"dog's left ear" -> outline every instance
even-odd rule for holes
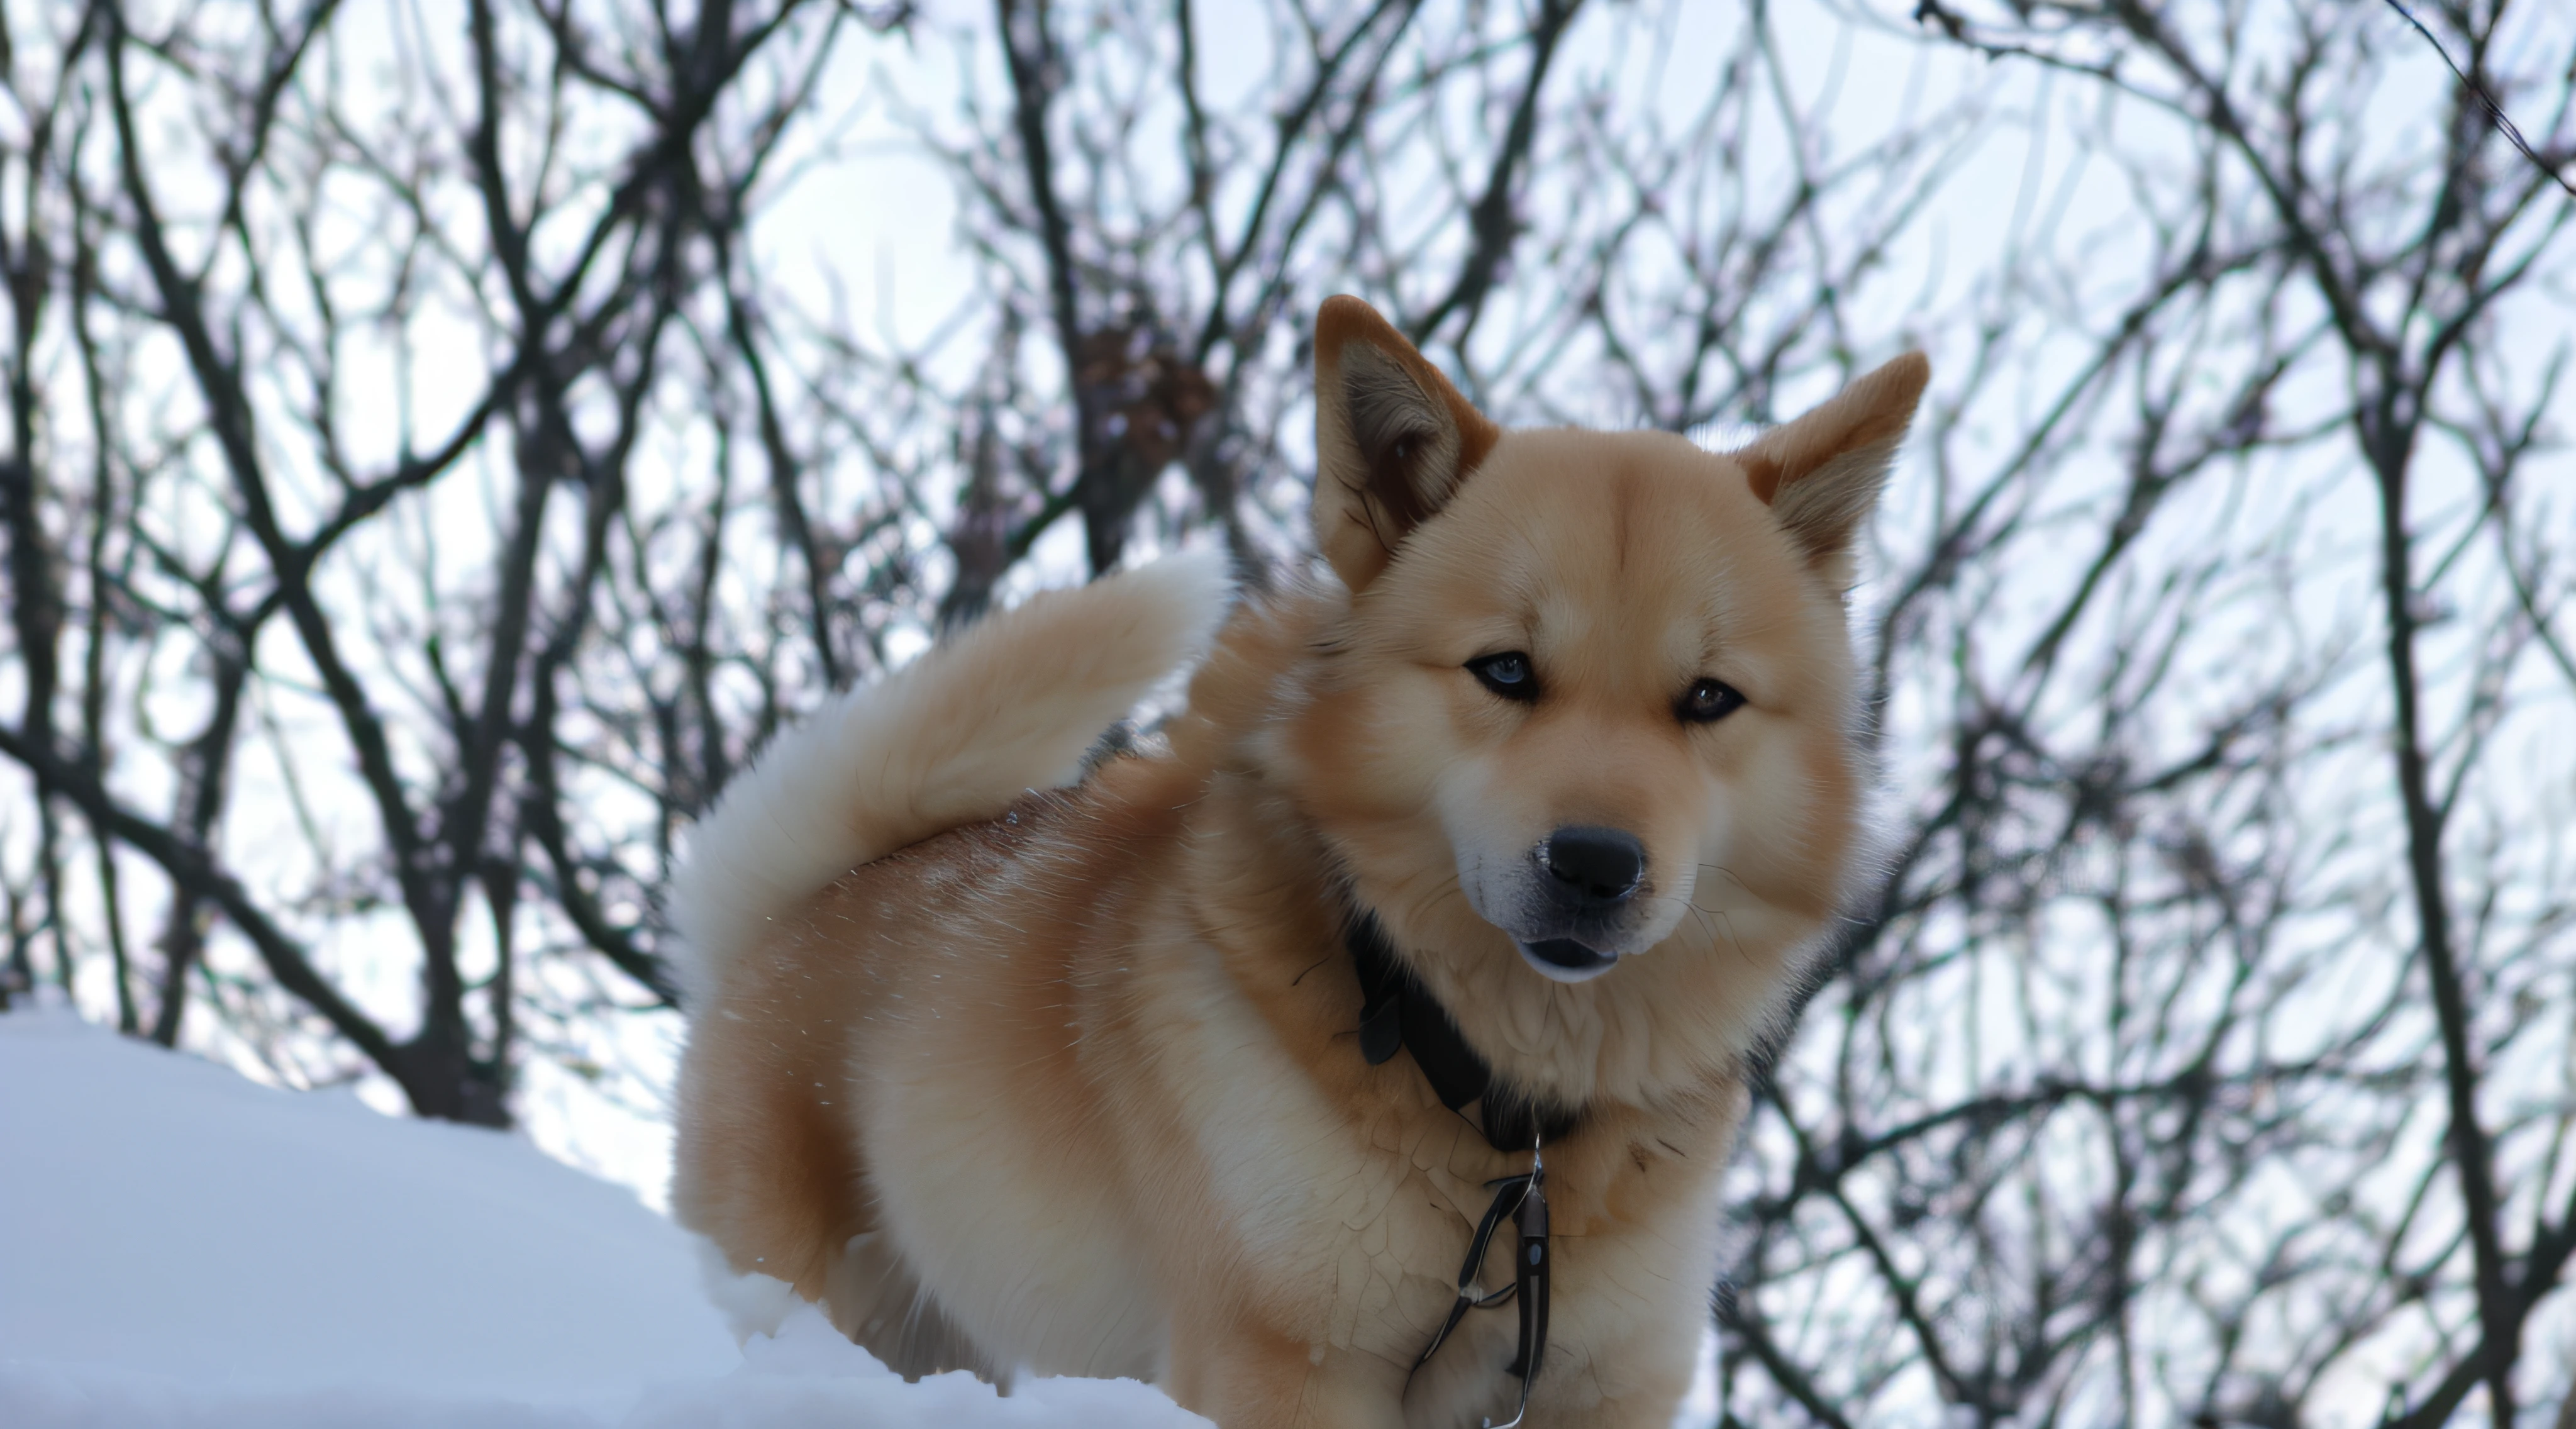
[[[1315,545],[1350,590],[1357,593],[1383,570],[1406,535],[1446,504],[1490,451],[1501,432],[1371,306],[1356,297],[1336,296],[1325,300],[1316,317],[1314,349],[1318,464],[1311,507]]]
[[[1896,450],[1907,429],[1929,375],[1929,359],[1917,351],[1892,360],[1850,384],[1837,396],[1731,455],[1745,468],[1753,494],[1771,506],[1775,519],[1806,554],[1811,564],[1838,586],[1850,584],[1850,547],[1860,526],[1874,508]]]

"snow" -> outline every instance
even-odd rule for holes
[[[55,1010],[0,1015],[0,1425],[274,1429],[359,1425],[404,1429],[467,1424],[505,1429],[767,1429],[771,1426],[1204,1425],[1149,1387],[1130,1381],[1024,1380],[1009,1398],[961,1373],[904,1384],[775,1284],[708,1285],[697,1242],[619,1188],[553,1161],[510,1134],[377,1115],[347,1091],[292,1093],[258,1087],[226,1069],[116,1036]],[[746,1317],[776,1330],[735,1339]]]

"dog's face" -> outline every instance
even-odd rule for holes
[[[1421,526],[1356,604],[1350,630],[1351,706],[1369,732],[1351,740],[1375,787],[1438,825],[1439,847],[1419,838],[1369,856],[1372,867],[1426,858],[1425,887],[1449,870],[1473,915],[1508,935],[1535,971],[1563,982],[1588,979],[1665,941],[1692,912],[1701,880],[1745,876],[1741,866],[1781,843],[1814,850],[1850,797],[1844,741],[1849,673],[1839,602],[1812,579],[1734,463],[1667,434],[1540,431],[1506,435],[1442,513]]]
[[[1921,359],[1902,359],[1739,454],[1713,455],[1669,433],[1494,430],[1364,305],[1337,298],[1318,323],[1318,542],[1353,594],[1349,616],[1324,656],[1296,740],[1316,811],[1370,904],[1403,944],[1509,956],[1557,983],[1614,976],[1623,960],[1670,949],[1677,958],[1797,941],[1830,916],[1854,838],[1859,789],[1850,741],[1852,666],[1843,609],[1851,536],[1870,504],[1924,381]]]

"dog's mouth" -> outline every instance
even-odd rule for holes
[[[1620,960],[1618,953],[1598,951],[1571,938],[1552,938],[1533,942],[1514,940],[1524,958],[1534,970],[1554,981],[1576,983],[1587,981],[1609,970]]]

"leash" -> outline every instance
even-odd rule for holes
[[[1457,1297],[1442,1325],[1408,1372],[1408,1380],[1426,1364],[1470,1309],[1491,1308],[1516,1298],[1519,1310],[1518,1354],[1506,1371],[1522,1380],[1515,1414],[1502,1425],[1483,1419],[1484,1429],[1517,1429],[1522,1424],[1547,1339],[1549,1298],[1548,1221],[1542,1148],[1533,1147],[1531,1172],[1487,1183],[1500,1188],[1477,1228],[1458,1278]],[[1519,1242],[1514,1283],[1488,1295],[1480,1295],[1479,1273],[1493,1236],[1507,1211],[1515,1213]]]
[[[1482,1134],[1499,1151],[1530,1150],[1531,1171],[1486,1183],[1497,1191],[1475,1230],[1457,1280],[1457,1296],[1444,1321],[1407,1374],[1418,1373],[1472,1309],[1492,1308],[1516,1300],[1519,1314],[1518,1353],[1505,1372],[1522,1380],[1514,1417],[1499,1425],[1485,1418],[1484,1429],[1519,1429],[1546,1349],[1550,1290],[1549,1213],[1545,1194],[1544,1141],[1570,1133],[1579,1113],[1511,1093],[1497,1083],[1489,1066],[1466,1041],[1447,1011],[1398,963],[1373,917],[1361,912],[1353,917],[1345,936],[1363,992],[1360,1049],[1370,1066],[1384,1064],[1400,1049],[1408,1049],[1442,1103],[1455,1113],[1471,1102],[1481,1102]],[[1513,1283],[1489,1294],[1482,1293],[1480,1271],[1504,1217],[1514,1218],[1517,1236]]]

